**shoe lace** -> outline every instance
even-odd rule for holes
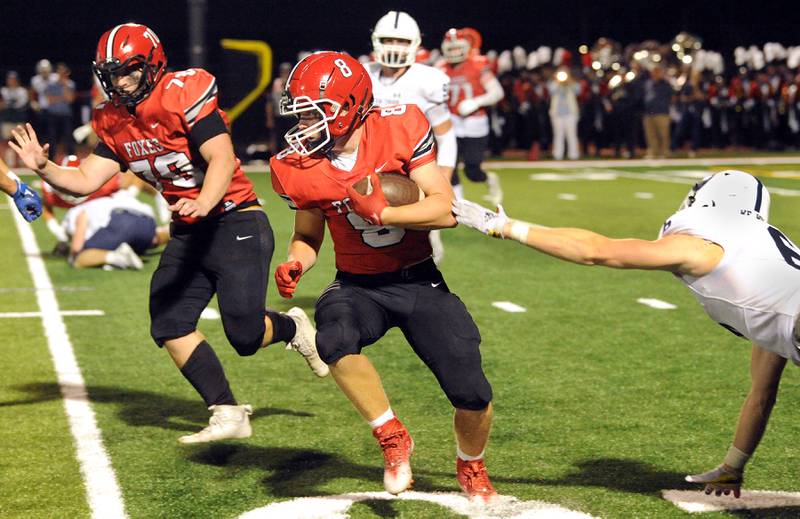
[[[489,479],[488,473],[484,464],[482,463],[469,463],[463,468],[462,473],[466,481],[466,486],[473,491],[483,493],[493,493],[494,491],[493,487]]]
[[[401,430],[398,430],[394,432],[379,438],[379,443],[383,452],[385,461],[388,466],[393,466],[406,460],[406,448],[407,441],[405,431]]]

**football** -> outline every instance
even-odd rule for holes
[[[411,180],[408,176],[398,173],[387,172],[378,174],[381,184],[383,193],[389,205],[393,207],[414,203],[424,198],[424,194],[413,180]],[[365,195],[371,193],[372,187],[367,177],[366,177],[353,184],[353,188],[359,193]]]

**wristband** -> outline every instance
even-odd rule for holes
[[[751,454],[747,454],[739,449],[732,445],[729,449],[724,459],[724,463],[730,467],[738,470],[742,470],[749,459]]]
[[[522,243],[526,243],[529,229],[530,229],[529,225],[523,222],[514,220],[511,225],[511,229],[506,237],[513,239]]]

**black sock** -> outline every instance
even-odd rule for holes
[[[195,349],[181,370],[183,375],[203,398],[207,406],[216,405],[237,405],[222,366],[214,351],[206,341],[202,341]]]
[[[268,310],[265,310],[265,314],[269,317],[272,323],[272,330],[273,328],[272,338],[269,344],[273,344],[277,342],[288,342],[292,340],[296,334],[296,324],[292,318],[285,314],[280,313]]]

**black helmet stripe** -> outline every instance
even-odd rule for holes
[[[107,41],[106,54],[105,58],[108,59],[113,57],[113,44],[115,36],[119,29],[123,27],[123,23],[115,27],[111,32]]]
[[[755,206],[755,211],[760,213],[762,204],[763,192],[764,187],[761,181],[754,177],[757,183],[757,190]]]

